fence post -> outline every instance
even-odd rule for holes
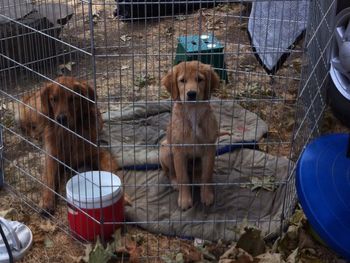
[[[3,131],[1,124],[0,127],[0,190],[3,186],[4,182],[4,178],[3,161],[3,147],[4,149],[3,142],[3,133],[2,135]]]

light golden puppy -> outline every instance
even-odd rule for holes
[[[160,151],[160,159],[161,165],[166,175],[169,176],[174,187],[179,190],[178,203],[179,207],[184,210],[190,208],[193,204],[192,193],[190,185],[194,180],[199,180],[200,184],[200,195],[201,201],[204,205],[208,206],[212,204],[214,200],[214,193],[212,183],[216,147],[215,143],[219,135],[218,123],[211,107],[208,101],[212,91],[219,88],[220,81],[218,76],[210,66],[197,61],[183,62],[173,67],[162,80],[162,84],[169,91],[174,102],[172,110],[171,120],[168,126],[166,138],[162,143]]]

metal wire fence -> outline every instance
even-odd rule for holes
[[[49,1],[3,0],[0,4],[0,46],[1,124],[4,145],[3,166],[5,185],[39,212],[43,211],[66,231],[73,233],[66,215],[73,211],[98,223],[113,226],[117,223],[166,235],[217,240],[233,240],[237,238],[237,229],[246,224],[261,228],[266,238],[277,236],[286,224],[296,205],[294,182],[295,164],[304,146],[319,133],[319,125],[325,106],[324,92],[328,81],[328,50],[331,44],[332,24],[336,6],[336,0],[252,1],[124,1],[103,0],[95,1],[60,0]],[[217,150],[214,165],[214,179],[208,184],[214,187],[214,202],[208,207],[202,204],[195,186],[191,192],[193,207],[184,211],[177,206],[177,193],[160,165],[160,145],[166,136],[168,122],[172,120],[171,109],[179,104],[161,85],[161,81],[178,61],[195,59],[210,63],[221,79],[220,87],[212,91],[210,101],[221,133],[215,143],[208,141],[201,142],[181,141],[179,147],[195,148],[215,145]],[[126,206],[123,218],[118,217],[119,210],[114,210],[108,220],[103,215],[103,191],[112,191],[113,200],[118,197],[112,186],[115,182],[112,175],[98,173],[97,181],[85,173],[84,186],[69,195],[66,191],[67,181],[78,172],[90,170],[109,170],[121,178],[125,196],[129,197],[131,204]],[[79,206],[88,199],[71,203],[69,199],[92,191],[99,201],[90,207],[96,211],[90,213],[87,206]],[[100,233],[100,227],[85,225],[80,217],[75,226],[95,235]],[[201,163],[197,161],[206,154],[197,153],[187,157],[193,165],[190,175]],[[194,181],[189,185],[203,187],[202,182]],[[58,104],[66,108],[54,115]],[[70,76],[76,78],[68,80],[59,76]],[[208,50],[200,48],[202,40]],[[267,57],[275,61],[271,67]],[[54,89],[61,95],[52,95]]]

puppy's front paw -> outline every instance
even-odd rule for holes
[[[201,201],[205,206],[209,206],[213,204],[214,200],[214,194],[212,186],[202,186],[201,189]]]
[[[49,193],[45,191],[43,195],[43,197],[40,203],[40,206],[42,210],[40,213],[42,216],[47,217],[51,214],[52,215],[54,214],[55,208],[56,207],[55,200],[55,196],[51,192]]]
[[[179,192],[178,201],[178,205],[182,210],[186,210],[192,207],[193,203],[192,198],[190,194],[181,194],[181,192]]]

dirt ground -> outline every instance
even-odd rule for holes
[[[268,135],[260,142],[262,150],[272,154],[289,157],[291,150],[291,139],[294,125],[295,106],[302,65],[302,41],[295,44],[293,51],[279,71],[273,76],[268,76],[253,54],[247,32],[247,6],[239,4],[222,5],[212,9],[202,9],[188,16],[178,16],[145,23],[133,23],[121,22],[113,17],[115,2],[111,0],[105,1],[97,1],[93,8],[93,33],[90,29],[87,13],[88,6],[79,0],[64,1],[73,7],[75,14],[62,33],[62,40],[71,44],[63,46],[66,51],[77,52],[61,60],[58,67],[52,66],[45,74],[49,77],[54,77],[62,73],[80,77],[92,81],[95,74],[100,108],[104,111],[120,107],[132,101],[144,100],[155,101],[168,98],[168,94],[159,88],[160,79],[171,66],[174,56],[176,39],[178,36],[208,31],[213,32],[220,41],[225,43],[225,58],[229,82],[213,95],[221,100],[235,100],[246,108],[258,114],[269,126]],[[117,245],[114,241],[111,249],[97,249],[75,240],[63,231],[67,230],[66,207],[62,202],[58,208],[54,220],[50,221],[41,217],[16,196],[5,190],[0,190],[0,213],[8,218],[23,222],[30,227],[34,235],[33,247],[22,262],[100,262],[106,261],[93,261],[94,257],[107,259],[113,254],[112,262],[141,259],[148,262],[217,262],[221,257],[221,262],[290,262],[340,262],[334,254],[329,251],[311,236],[307,223],[301,212],[296,212],[287,233],[280,239],[266,244],[258,237],[248,235],[250,245],[240,242],[239,247],[244,248],[249,254],[235,248],[236,243],[196,244],[192,241],[152,234],[133,226],[124,227],[121,240]],[[38,148],[42,147],[41,142],[31,141],[29,144],[15,134],[20,134],[15,125],[13,115],[15,104],[10,98],[1,104],[2,122],[14,133],[6,132],[5,143],[12,146],[6,153],[6,159],[11,161],[6,164],[6,178],[10,185],[32,204],[38,204],[40,199],[40,185],[36,183],[36,179],[40,179],[41,155]],[[16,97],[39,88],[45,80],[37,77],[28,77],[16,81],[7,92]],[[326,132],[349,131],[326,110],[321,131]],[[94,60],[82,51],[91,52],[91,38],[93,34],[96,55]]]

